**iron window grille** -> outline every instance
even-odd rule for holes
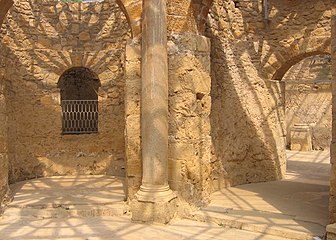
[[[62,124],[63,134],[77,134],[94,133],[98,133],[98,100],[61,100],[62,110]]]

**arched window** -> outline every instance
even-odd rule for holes
[[[94,133],[98,132],[98,90],[100,86],[100,82],[98,76],[93,72],[87,68],[81,67],[75,67],[65,71],[60,78],[58,82],[58,88],[60,88],[62,112],[62,134],[81,134]]]

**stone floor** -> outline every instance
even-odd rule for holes
[[[287,179],[282,181],[247,185],[227,189],[214,193],[212,203],[207,207],[193,214],[189,219],[175,219],[168,225],[151,225],[131,223],[124,192],[125,189],[123,179],[113,177],[103,176],[56,177],[32,180],[15,184],[11,186],[15,196],[14,200],[9,206],[0,222],[0,239],[85,239],[89,240],[104,239],[220,239],[262,240],[310,239],[314,236],[319,236],[323,235],[327,220],[329,156],[327,152],[315,152],[305,153],[288,151],[288,164]]]
[[[329,172],[330,168],[329,161],[329,152],[325,151],[301,152],[288,151],[287,175],[285,180],[273,182],[244,185],[225,189],[212,195],[212,200],[211,204],[193,215],[193,219],[210,221],[236,228],[277,235],[289,238],[306,239],[310,239],[314,236],[324,236],[325,228],[328,223]]]

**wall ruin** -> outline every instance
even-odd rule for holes
[[[278,82],[268,79],[278,79],[294,64],[307,55],[328,52],[330,9],[331,1],[270,1],[269,20],[264,19],[261,1],[215,1],[210,13],[206,30],[206,37],[202,36],[202,9],[206,9],[212,1],[168,1],[169,97],[169,178],[172,189],[178,191],[181,199],[195,206],[207,205],[211,192],[226,186],[281,179],[285,170],[285,139],[283,86]],[[0,46],[1,53],[6,113],[8,117],[8,149],[3,152],[8,154],[11,182],[25,179],[51,175],[78,174],[100,174],[127,175],[129,196],[133,197],[141,183],[140,88],[141,75],[140,70],[141,58],[140,45],[137,39],[129,40],[125,49],[125,43],[135,31],[139,37],[139,12],[141,8],[138,0],[130,1],[124,7],[135,11],[126,18],[115,1],[106,1],[102,3],[68,4],[60,2],[36,3],[25,1],[16,2],[3,29],[5,35]],[[64,71],[74,66],[84,66],[97,73],[102,84],[99,90],[100,122],[100,134],[82,135],[61,135],[61,124],[58,80]],[[0,181],[0,189],[8,183]],[[128,23],[135,28],[130,31]]]
[[[212,48],[211,68],[212,86],[211,94],[212,98],[211,123],[212,135],[217,162],[225,171],[225,176],[231,186],[240,184],[273,180],[282,178],[285,171],[285,132],[282,125],[283,117],[283,102],[281,98],[280,86],[277,87],[260,77],[259,70],[255,65],[251,47],[251,40],[249,32],[244,30],[246,22],[252,20],[252,14],[245,16],[244,11],[255,11],[254,22],[258,16],[254,9],[259,6],[257,3],[251,2],[215,1],[210,13],[210,17],[206,34],[211,38]]]
[[[120,176],[125,176],[124,123],[124,55],[126,40],[131,36],[126,18],[114,0],[101,3],[91,3],[79,4],[56,2],[39,3],[24,1],[15,3],[9,14],[4,28],[5,34],[2,40],[1,53],[4,64],[4,75],[5,95],[8,118],[8,139],[9,177],[11,182],[43,176],[73,174],[110,174]],[[99,134],[69,135],[62,135],[60,92],[57,83],[64,70],[78,66],[84,66],[97,74],[101,82],[98,94],[99,100]]]

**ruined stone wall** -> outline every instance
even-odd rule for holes
[[[215,0],[210,11],[206,35],[211,38],[212,50],[211,54],[212,100],[211,127],[216,159],[225,170],[225,175],[233,185],[252,182],[264,181],[281,178],[285,169],[285,155],[284,151],[286,130],[284,126],[283,102],[284,96],[283,88],[272,86],[267,79],[280,80],[290,67],[306,57],[320,53],[326,53],[330,51],[330,22],[332,1],[292,1],[288,0],[282,1],[270,0],[267,18],[261,1],[240,0],[236,1],[228,0],[223,1]]]
[[[212,185],[212,146],[210,134],[210,123],[209,118],[211,106],[210,88],[211,84],[210,71],[210,41],[205,37],[189,33],[183,34],[171,34],[168,41],[169,69],[169,164],[169,182],[172,189],[178,192],[182,204],[187,202],[194,206],[205,205],[209,200],[210,194],[213,190]],[[141,184],[141,157],[140,138],[140,98],[141,86],[140,63],[141,55],[139,43],[130,42],[127,46],[126,57],[126,135],[127,175],[129,184],[129,195],[132,199]]]
[[[141,146],[140,112],[141,79],[141,47],[139,42],[128,41],[126,48],[126,67],[125,90],[125,120],[126,124],[125,131],[126,157],[127,162],[126,169],[126,174],[128,189],[128,195],[130,199],[132,199],[141,186],[142,176]]]
[[[320,53],[326,53],[330,52],[330,25],[331,9],[336,3],[330,0],[310,0],[306,1],[290,0],[279,1],[275,0],[269,0],[267,19],[265,19],[265,12],[262,6],[262,1],[226,1],[227,8],[223,13],[225,20],[220,22],[221,25],[230,27],[225,32],[228,37],[244,40],[248,43],[246,51],[251,57],[251,61],[262,77],[280,80],[289,68],[296,63],[308,56]]]
[[[213,158],[210,121],[211,100],[210,91],[211,84],[210,71],[210,42],[208,38],[198,35],[185,33],[187,34],[172,34],[169,38],[168,44],[169,66],[169,175],[170,185],[173,190],[177,190],[180,195],[181,200],[185,200],[195,206],[201,206],[207,204],[211,198],[209,196],[212,191],[212,178],[213,168],[212,164]]]
[[[332,120],[331,107],[331,69],[330,55],[316,55],[318,56],[309,57],[296,64],[287,71],[282,81],[285,81],[286,87],[286,126],[288,134],[287,135],[287,145],[290,145],[290,129],[296,124],[310,124],[312,131],[312,139],[313,149],[318,150],[329,149],[331,141],[331,124]]]
[[[256,1],[250,0],[227,0],[223,1],[215,1],[211,9],[210,14],[211,23],[215,25],[217,30],[220,30],[222,35],[229,39],[236,39],[247,42],[244,51],[250,56],[253,67],[257,69],[259,75],[269,79],[281,79],[288,69],[293,65],[304,58],[312,54],[330,52],[330,25],[331,9],[336,3],[330,0],[320,1],[309,0],[307,1],[293,0],[286,0],[282,1],[272,0],[268,0],[268,20],[265,19],[265,13],[261,0]]]
[[[8,118],[9,153],[10,181],[12,182],[29,178],[51,175],[78,174],[102,174],[125,175],[124,125],[124,56],[126,40],[130,37],[129,27],[125,17],[114,0],[97,3],[66,3],[55,1],[44,2],[36,1],[17,1],[11,10],[4,28],[5,34],[1,44],[1,56],[4,60],[5,94]],[[101,86],[98,93],[99,107],[99,133],[95,134],[71,135],[62,135],[60,96],[60,91],[57,87],[57,82],[64,71],[75,66],[82,66],[88,68],[97,74],[101,82]]]

